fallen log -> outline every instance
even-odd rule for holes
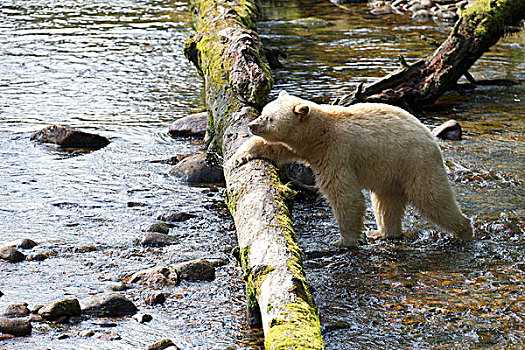
[[[433,103],[448,90],[454,89],[462,76],[466,76],[472,84],[474,80],[467,70],[505,34],[507,26],[517,25],[521,20],[525,19],[525,0],[477,0],[474,4],[462,11],[460,18],[453,28],[448,37],[432,56],[409,65],[400,57],[402,68],[364,88],[361,84],[355,92],[335,101],[334,104],[346,106],[360,102],[381,102],[399,106],[412,111]]]
[[[287,205],[293,191],[282,184],[276,168],[262,160],[255,160],[235,169],[225,166],[224,171],[226,182],[226,200],[235,222],[240,250],[240,264],[245,274],[249,320],[252,325],[262,325],[265,336],[265,348],[270,349],[296,348],[324,349],[317,311],[306,280],[301,258],[302,254],[298,246]],[[213,136],[207,154],[218,154],[225,165],[248,135],[247,124],[257,117],[267,99],[272,83],[269,68],[263,60],[263,50],[255,29],[255,22],[259,13],[259,8],[256,0],[192,0],[196,32],[186,43],[185,55],[194,63],[205,82],[206,94],[206,105],[210,116],[208,132]]]

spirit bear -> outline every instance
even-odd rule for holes
[[[314,172],[317,184],[331,206],[340,228],[340,238],[335,244],[341,246],[355,246],[361,235],[365,205],[362,189],[371,190],[371,198],[378,230],[368,233],[368,237],[389,239],[402,236],[401,221],[407,204],[411,203],[423,217],[462,240],[472,240],[473,232],[470,220],[462,214],[455,200],[447,177],[439,147],[428,129],[414,117],[402,109],[385,104],[363,103],[347,107],[331,105],[321,105],[289,95],[286,91],[282,91],[277,99],[266,106],[259,117],[247,126],[254,136],[248,139],[231,159],[231,166],[237,166],[255,158],[266,158],[278,164],[294,161],[300,161],[310,166]]]

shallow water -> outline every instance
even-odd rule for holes
[[[167,175],[171,165],[154,161],[200,150],[197,142],[170,139],[166,130],[171,120],[202,109],[202,84],[194,69],[181,54],[185,39],[192,32],[187,2],[168,1],[75,1],[9,0],[0,4],[0,221],[0,247],[21,238],[31,238],[41,244],[33,250],[53,253],[45,262],[0,263],[0,307],[16,302],[45,303],[67,297],[84,297],[120,284],[123,278],[141,269],[196,258],[227,259],[227,265],[218,268],[216,280],[210,283],[188,283],[162,290],[169,294],[164,306],[145,306],[144,298],[157,290],[140,287],[123,292],[155,319],[145,325],[128,318],[119,319],[114,329],[123,339],[111,341],[77,337],[77,331],[96,328],[89,320],[77,324],[61,326],[34,325],[33,336],[0,343],[0,347],[12,349],[42,348],[65,349],[136,349],[168,336],[182,349],[258,348],[259,331],[247,329],[244,312],[244,287],[239,269],[227,251],[237,243],[219,193],[200,188],[188,188]],[[294,213],[300,243],[305,252],[308,278],[313,285],[328,349],[479,348],[519,348],[523,347],[524,291],[524,119],[523,86],[482,88],[448,95],[420,116],[427,125],[438,125],[452,117],[464,125],[465,141],[441,143],[458,200],[467,215],[473,217],[479,239],[470,245],[457,246],[410,210],[404,224],[408,237],[397,243],[366,242],[358,251],[336,251],[328,244],[336,238],[337,229],[328,207],[322,201],[299,198]],[[366,5],[356,5],[346,12],[326,1],[272,1],[263,3],[265,18],[258,26],[264,40],[289,52],[283,69],[276,71],[272,98],[282,89],[324,103],[353,90],[362,81],[372,81],[398,67],[397,55],[401,53],[410,63],[433,52],[421,35],[443,40],[450,27],[432,22],[415,23],[406,16],[375,17],[369,14]],[[28,141],[32,131],[54,123],[70,125],[111,138],[111,145],[90,153],[69,153]],[[524,34],[504,39],[470,71],[476,78],[509,78],[525,81]],[[172,247],[149,249],[138,246],[133,241],[162,214],[181,211],[195,213],[198,217],[177,225],[169,232],[182,242]],[[306,26],[289,21],[314,15],[331,23],[327,26]],[[368,211],[366,225],[373,229],[373,215]],[[70,334],[70,339],[56,340],[63,333]]]

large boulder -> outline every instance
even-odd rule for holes
[[[80,316],[81,312],[79,301],[76,299],[65,299],[63,300],[57,301],[46,305],[39,309],[38,314],[43,318],[47,320],[54,321],[64,318],[68,318],[74,316]]]
[[[462,140],[462,129],[460,124],[455,120],[449,120],[432,130],[432,133],[434,136],[444,140],[448,140],[457,141]]]
[[[225,180],[222,167],[219,165],[209,165],[206,161],[206,154],[199,154],[197,155],[191,156],[184,159],[176,165],[170,170],[170,174],[176,176],[183,182],[187,184],[196,186],[201,185],[212,185],[225,186]]]
[[[77,130],[71,129],[70,127],[55,125],[51,125],[39,131],[37,131],[31,136],[31,140],[43,143],[52,143],[65,148],[96,149],[98,149],[107,146],[110,142],[108,139],[102,136]]]
[[[107,292],[90,296],[81,300],[80,304],[81,304],[82,313],[96,316],[107,317],[113,317],[130,315],[134,315],[138,310],[136,306],[122,294],[114,292]]]

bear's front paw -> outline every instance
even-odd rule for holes
[[[254,155],[248,152],[243,152],[235,155],[234,155],[230,161],[231,167],[237,167],[247,163],[249,161],[253,159],[254,159]]]
[[[335,242],[333,242],[333,245],[339,247],[356,247],[358,244],[357,240],[353,240],[342,237],[341,237]]]

